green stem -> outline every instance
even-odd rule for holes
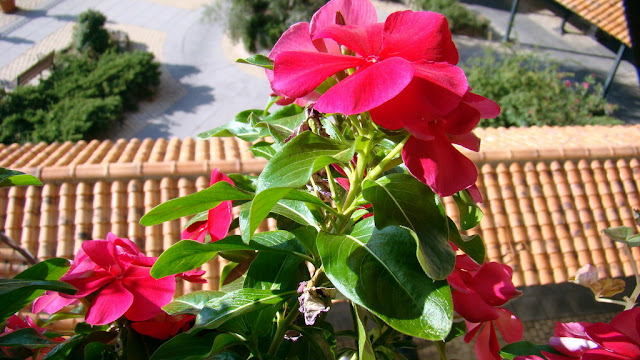
[[[619,300],[604,298],[596,296],[595,299],[598,302],[614,304],[624,306],[626,311],[627,302]]]
[[[277,326],[275,335],[271,344],[268,351],[268,354],[275,357],[284,338],[286,332],[296,319],[300,313],[298,310],[299,306],[299,302],[296,300],[293,306],[286,317],[282,318],[283,317],[278,318]]]
[[[434,344],[435,344],[438,351],[440,360],[447,360],[446,351],[446,343],[443,341],[435,341]]]
[[[330,166],[328,165],[324,167],[327,174],[327,179],[331,193],[332,198],[338,212],[342,212],[342,208],[338,194],[336,190],[335,181],[331,172]]]
[[[629,246],[625,243],[624,250],[626,255],[630,261],[634,274],[636,281],[636,285],[630,297],[624,305],[626,311],[634,307],[640,295],[640,274],[636,263],[634,259]]]
[[[373,180],[377,179],[384,171],[388,170],[388,165],[392,162],[396,162],[399,160],[395,157],[402,151],[404,145],[410,136],[411,135],[407,135],[401,142],[396,145],[392,151],[375,166],[367,175],[366,179]],[[402,161],[400,158],[400,164]]]

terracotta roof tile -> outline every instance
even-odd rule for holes
[[[478,185],[485,199],[481,205],[485,215],[479,227],[469,232],[481,234],[486,242],[488,260],[505,262],[513,267],[516,286],[566,282],[584,263],[594,264],[605,274],[613,276],[631,275],[631,265],[615,243],[600,234],[601,229],[612,226],[634,226],[632,208],[640,208],[640,162],[637,158],[640,148],[640,126],[589,126],[562,128],[481,129],[476,132],[483,142],[481,153],[466,152],[479,166]],[[150,227],[140,226],[139,220],[143,214],[161,202],[207,188],[210,169],[219,168],[224,172],[258,173],[264,165],[264,161],[253,156],[245,142],[226,138],[203,140],[173,138],[153,140],[84,141],[47,144],[0,145],[0,165],[38,175],[46,184],[42,187],[0,189],[0,228],[34,254],[42,258],[55,256],[72,257],[85,239],[104,238],[108,231],[129,238],[154,257],[178,240],[187,219],[181,219]],[[0,276],[9,276],[26,268],[23,259],[11,249],[0,245]],[[216,260],[205,266],[210,283],[203,288],[216,288],[225,260]],[[202,285],[180,282],[179,293],[200,289]],[[455,204],[449,197],[444,204],[454,220],[458,218]],[[633,248],[635,260],[640,260],[640,248]],[[275,224],[267,222],[260,229],[267,229]]]

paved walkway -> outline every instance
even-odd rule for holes
[[[17,4],[22,10],[13,15],[0,14],[0,82],[13,81],[17,75],[51,50],[64,48],[70,43],[73,26],[79,13],[90,8],[103,12],[108,18],[107,27],[126,31],[136,47],[152,51],[162,63],[162,84],[154,102],[141,104],[140,112],[128,115],[124,125],[113,130],[108,136],[114,138],[192,136],[231,120],[237,112],[250,108],[261,108],[266,103],[270,89],[261,70],[247,65],[235,64],[235,58],[248,56],[240,46],[235,46],[224,36],[222,27],[218,23],[203,21],[203,6],[212,0],[17,0]],[[581,74],[595,73],[603,79],[613,62],[614,54],[577,29],[571,29],[571,33],[560,36],[557,30],[561,19],[543,6],[526,6],[518,15],[513,33],[525,47],[547,50],[555,57],[562,59],[570,58],[568,69]],[[640,95],[638,89],[638,79],[631,64],[624,62],[608,99],[623,106],[618,116],[629,122],[640,120]],[[500,37],[507,21],[509,0],[463,0],[468,6],[491,20],[494,30],[494,39]],[[462,57],[479,53],[488,42],[464,37],[455,37]],[[402,7],[396,3],[375,1],[381,17]],[[540,4],[545,0],[534,0],[526,4]]]

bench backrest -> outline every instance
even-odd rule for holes
[[[20,86],[26,84],[36,76],[53,65],[54,57],[55,53],[56,52],[52,51],[37,62],[29,68],[20,74],[17,78],[17,85]]]

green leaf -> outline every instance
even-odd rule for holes
[[[319,229],[317,222],[313,214],[307,205],[303,202],[282,199],[272,208],[271,212],[285,217],[296,222],[297,223],[306,226],[310,226]]]
[[[23,346],[31,348],[48,347],[52,345],[57,343],[49,339],[43,335],[39,333],[36,329],[32,328],[24,328],[9,333],[4,335],[0,336],[0,346]]]
[[[43,360],[66,360],[71,358],[69,355],[80,346],[81,346],[84,341],[88,335],[84,334],[76,335],[71,337],[61,344],[56,347],[50,352],[45,356]]]
[[[253,155],[257,157],[261,157],[269,160],[279,151],[275,148],[274,144],[265,141],[261,141],[256,143],[249,148]]]
[[[295,236],[299,243],[306,249],[307,253],[310,253],[314,259],[319,259],[319,255],[317,250],[316,241],[318,230],[312,227],[302,227],[291,231]]]
[[[470,229],[478,225],[482,219],[483,213],[481,209],[477,205],[467,190],[463,190],[453,195],[455,201],[459,211],[460,221],[460,228],[465,231]]]
[[[303,260],[292,255],[264,252],[260,252],[250,266],[245,278],[243,288],[248,288],[268,290],[296,290],[299,282],[298,271],[298,266]]]
[[[279,187],[281,188],[270,188],[258,193],[255,197],[249,204],[249,209],[241,212],[239,217],[241,234],[243,240],[248,241],[255,232],[260,224],[269,214],[275,205],[285,196],[290,193],[293,189]]]
[[[280,144],[284,144],[285,140],[292,135],[294,131],[306,118],[303,107],[302,108],[294,104],[285,107],[264,118],[262,122],[258,122],[254,127],[266,130],[260,134],[264,136],[269,135]]]
[[[196,334],[186,333],[181,333],[170,339],[159,347],[153,354],[149,360],[198,360],[207,359],[211,356],[212,350],[212,344],[217,337],[217,333],[200,333]]]
[[[444,341],[449,342],[458,337],[466,334],[467,330],[466,324],[463,320],[458,322],[454,322],[449,333]]]
[[[41,181],[35,177],[16,170],[12,170],[0,167],[0,188],[4,187],[17,186],[34,185],[39,186],[43,185]]]
[[[622,226],[618,227],[607,228],[601,231],[613,240],[619,242],[625,243],[629,237],[633,235],[634,229],[631,227]]]
[[[183,197],[172,199],[157,206],[144,215],[139,222],[144,226],[149,226],[158,224],[185,216],[197,214],[211,209],[220,204],[220,202],[230,200],[251,200],[253,196],[242,191],[225,181],[221,181],[208,188],[192,194]]]
[[[341,143],[316,135],[309,131],[305,131],[286,143],[282,149],[266,165],[258,180],[258,193],[270,188],[288,187],[297,188],[304,186],[308,181],[311,174],[332,163],[347,163],[352,159],[354,152],[353,145]]]
[[[173,275],[192,270],[202,265],[214,257],[220,251],[254,250],[278,252],[295,255],[305,259],[304,250],[296,240],[294,235],[285,231],[273,231],[257,234],[247,243],[243,242],[239,236],[235,235],[229,236],[215,242],[203,243],[191,240],[183,240],[173,245],[162,253],[151,269],[151,276],[157,279],[167,276]]]
[[[640,234],[636,234],[629,237],[626,242],[628,246],[633,247],[635,247],[640,246]]]
[[[268,69],[273,70],[273,60],[272,60],[265,56],[260,54],[256,54],[244,59],[237,59],[236,62],[241,63],[249,64],[261,67]]]
[[[541,353],[541,351],[545,351],[554,354],[560,354],[554,349],[549,345],[538,345],[534,343],[527,341],[519,341],[507,345],[502,348],[500,352],[501,357],[509,360],[513,359],[517,356],[522,355],[536,355],[545,358]]]
[[[416,256],[426,274],[433,279],[438,280],[444,279],[453,271],[455,263],[455,254],[449,243],[448,221],[440,204],[440,200],[429,187],[408,174],[395,173],[380,178],[375,181],[365,180],[363,187],[364,198],[372,204],[376,227],[380,229],[390,225],[402,226],[412,230],[417,236],[417,245]]]
[[[484,242],[480,236],[476,234],[471,236],[460,234],[454,222],[448,217],[449,227],[449,240],[465,253],[473,259],[476,263],[481,264],[484,262],[486,255],[486,250]]]
[[[432,340],[443,340],[449,332],[452,321],[453,312],[450,289],[445,281],[434,281],[425,274],[415,257],[416,243],[410,231],[397,226],[390,226],[381,230],[373,229],[370,236],[365,235],[365,227],[357,235],[331,235],[321,232],[318,236],[318,249],[327,275],[338,291],[349,299],[373,313],[395,329],[409,335]]]
[[[357,324],[358,342],[358,360],[374,360],[376,359],[373,347],[368,336],[368,333],[366,325],[366,316],[365,318],[366,311],[362,308],[356,304],[351,304],[354,308],[356,324]]]
[[[214,299],[222,297],[225,293],[220,291],[210,290],[204,290],[200,291],[195,291],[181,296],[161,308],[170,315],[191,314],[196,315],[205,305],[205,304]]]
[[[302,336],[294,343],[291,353],[296,355],[300,359],[328,360],[332,360],[336,359],[336,352],[337,342],[332,328],[330,324],[325,322],[327,328],[318,326],[321,321],[317,321],[315,326],[305,326],[301,328],[301,332]]]
[[[235,317],[269,306],[277,304],[293,296],[297,295],[297,291],[277,291],[254,289],[241,289],[233,292],[228,293],[221,297],[210,300],[199,313],[196,318],[196,323],[193,329],[212,329],[217,327],[226,321]]]
[[[66,283],[56,281],[66,273],[70,264],[68,260],[60,258],[53,258],[41,262],[30,267],[17,275],[12,279],[0,279],[0,303],[2,306],[0,309],[0,322],[2,322],[12,315],[32,302],[38,297],[44,293],[44,290],[51,290],[58,291],[69,294],[75,293],[76,289],[72,286]]]
[[[237,114],[233,121],[217,127],[211,130],[203,132],[198,134],[197,137],[201,139],[207,139],[211,137],[237,137],[245,141],[251,142],[255,141],[261,137],[259,130],[254,128],[252,122],[253,119],[259,119],[263,112],[262,110],[253,109],[249,110],[246,110]]]
[[[85,346],[84,351],[84,358],[87,360],[119,360],[118,356],[113,347],[100,342],[91,342]],[[130,353],[128,353],[129,358],[132,358]]]

